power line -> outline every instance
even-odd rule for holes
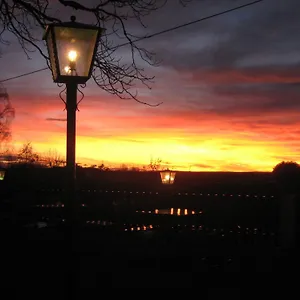
[[[231,9],[226,10],[219,13],[216,13],[212,15],[205,17],[186,23],[157,32],[134,40],[131,42],[137,42],[146,39],[150,38],[166,33],[191,25],[195,24],[199,22],[203,21],[222,15],[239,9],[256,4],[265,0],[258,0],[246,4],[235,7]],[[130,44],[130,42],[126,42],[126,43],[120,45],[113,48],[113,49]]]
[[[26,73],[23,73],[23,74],[8,78],[5,79],[0,81],[0,83],[1,83],[15,79],[29,75],[42,71],[48,69],[48,67],[46,67],[41,69],[40,69]]]
[[[189,22],[176,26],[167,29],[151,34],[145,36],[134,40],[133,41],[120,44],[112,48],[111,50],[114,50],[121,47],[147,39],[163,34],[182,28],[188,26],[219,16],[234,11],[253,5],[263,1],[265,0],[259,0],[251,2],[229,9],[218,13]],[[1,80],[0,79],[0,83],[6,82],[12,80],[26,76],[39,72],[46,70],[49,67],[44,67],[44,68],[29,72],[19,75]]]

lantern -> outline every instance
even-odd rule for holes
[[[5,172],[7,171],[4,170],[0,170],[0,181],[4,180],[5,176]]]
[[[170,185],[174,183],[176,173],[175,171],[165,170],[163,171],[160,172],[160,173],[162,184]]]
[[[99,27],[75,22],[75,17],[71,16],[71,22],[58,23],[54,23],[47,26],[43,39],[46,40],[54,83],[64,83],[73,82],[79,84],[84,84],[91,76],[94,61],[100,36],[104,29]]]

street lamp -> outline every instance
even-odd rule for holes
[[[163,171],[160,172],[160,173],[162,184],[168,185],[172,185],[173,184],[175,179],[176,173],[175,171],[165,170]]]
[[[91,76],[93,70],[93,66],[98,44],[103,29],[97,26],[88,25],[76,22],[76,19],[73,15],[70,22],[55,23],[47,25],[43,38],[46,42],[49,55],[50,63],[54,83],[62,83],[66,84],[66,99],[67,121],[67,143],[66,158],[68,174],[68,183],[69,201],[74,201],[75,193],[76,167],[76,121],[77,99],[77,88],[78,84],[84,84]]]

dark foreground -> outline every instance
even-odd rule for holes
[[[180,228],[166,229],[156,228],[141,230],[136,228],[125,231],[122,227],[92,226],[79,228],[74,235],[72,247],[68,240],[69,234],[64,226],[41,228],[19,227],[2,229],[2,240],[1,271],[4,276],[0,287],[14,289],[19,286],[25,285],[35,288],[49,287],[56,290],[74,290],[89,288],[197,288],[207,272],[219,273],[238,272],[249,277],[252,273],[265,272],[279,274],[296,271],[298,262],[295,255],[279,251],[276,245],[276,236],[271,233],[259,232],[248,228],[226,231],[214,229],[209,231],[204,228]],[[227,282],[224,276],[224,285],[233,283]]]

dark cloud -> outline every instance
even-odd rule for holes
[[[194,164],[190,167],[194,167],[204,169],[214,169],[217,167],[213,165],[203,164]]]
[[[260,116],[261,121],[269,115],[276,112],[300,111],[300,50],[300,39],[295,38],[295,33],[300,31],[300,20],[297,0],[271,2],[266,1],[190,26],[141,42],[146,46],[154,50],[162,61],[162,67],[177,71],[177,75],[182,78],[181,85],[174,81],[172,90],[168,94],[174,94],[174,98],[181,96],[181,101],[199,111],[221,115],[242,116]],[[156,27],[163,29],[231,8],[249,2],[247,1],[219,1],[195,1],[192,5],[182,9],[175,8],[167,10],[161,10],[152,16],[156,21],[151,28],[155,31]],[[281,118],[277,124],[281,126],[290,122]],[[161,14],[166,14],[164,18],[157,18]],[[168,23],[168,16],[173,16]]]
[[[255,63],[259,63],[259,59],[267,58],[271,55],[285,55],[287,59],[291,59],[286,55],[300,48],[300,40],[295,38],[295,32],[299,32],[300,28],[300,21],[297,7],[299,3],[297,0],[282,1],[272,2],[272,5],[267,1],[221,16],[185,28],[182,32],[178,31],[168,34],[168,37],[161,37],[162,40],[154,44],[159,56],[162,57],[164,64],[179,70],[184,69],[212,68],[215,69],[230,67],[241,68],[243,64],[247,65],[245,60],[253,58]],[[215,6],[220,11],[242,4],[240,1],[222,1],[222,5]],[[198,3],[199,9],[203,7],[208,14],[209,12],[210,2],[202,1]],[[267,65],[276,65],[283,62],[274,60]],[[186,51],[175,51],[181,48]]]
[[[233,164],[228,164],[222,165],[222,170],[226,171],[227,170],[234,170],[236,172],[248,172],[255,171],[255,168],[249,164],[239,163],[231,163]]]
[[[193,164],[192,163],[191,168],[197,168],[204,169],[213,170],[217,171],[221,169],[223,171],[230,171],[228,170],[239,172],[246,172],[255,171],[255,169],[251,165],[244,163],[234,163],[230,164],[220,160],[209,160],[209,163],[211,164]]]
[[[219,96],[218,100],[214,109],[220,113],[224,114],[228,113],[235,114],[241,113],[249,115],[256,113],[268,113],[279,112],[283,113],[289,111],[300,110],[300,104],[299,100],[300,94],[300,84],[284,84],[254,84],[232,85],[214,87],[214,93]]]
[[[54,121],[65,122],[68,120],[64,118],[46,118],[47,121]]]

